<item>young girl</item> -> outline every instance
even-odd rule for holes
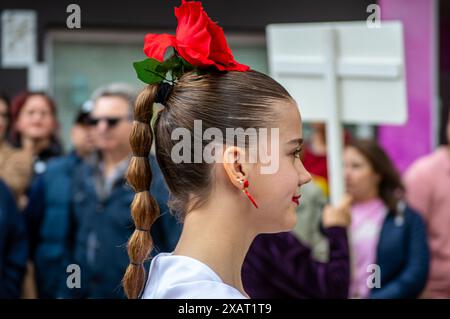
[[[130,263],[124,278],[124,285],[128,298],[247,298],[241,279],[241,268],[248,249],[257,234],[291,231],[296,222],[296,208],[299,203],[298,187],[308,182],[311,177],[299,159],[302,143],[301,117],[296,103],[284,88],[271,78],[235,61],[226,43],[222,29],[212,22],[203,10],[200,2],[184,2],[175,11],[179,23],[176,37],[168,35],[147,35],[144,50],[150,58],[146,70],[161,71],[153,65],[164,61],[167,47],[172,46],[176,52],[173,59],[181,58],[184,66],[191,67],[192,71],[182,72],[173,85],[152,82],[151,78],[139,77],[150,83],[138,97],[135,110],[135,120],[130,140],[134,156],[129,166],[128,179],[136,192],[132,207],[132,215],[137,227],[128,244]],[[153,246],[148,230],[158,215],[156,203],[148,191],[151,181],[151,174],[147,159],[154,135],[156,156],[171,194],[171,205],[185,225],[174,253],[159,253],[151,262],[146,287],[144,264]],[[237,138],[246,142],[237,146],[233,138],[219,140],[223,150],[215,154],[216,160],[211,163],[202,157],[209,148],[210,139],[201,138],[207,130],[213,128],[225,137],[228,129],[243,128]],[[246,129],[267,129],[270,141],[267,147],[256,147],[251,137],[246,140],[244,134]],[[264,172],[264,162],[251,151],[256,148],[260,153],[271,154],[271,160],[277,162],[277,169],[269,174]],[[180,134],[173,134],[181,129],[183,133],[182,141],[192,146],[186,155],[193,160],[180,162],[173,157],[179,153]],[[162,103],[165,107],[156,114],[153,134],[150,126],[154,102]],[[197,127],[200,120],[202,129],[200,138]],[[171,74],[176,75],[179,70],[174,69]]]

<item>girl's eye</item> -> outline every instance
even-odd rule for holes
[[[300,148],[298,149],[296,149],[293,154],[294,157],[296,158],[300,158],[300,156],[302,149]]]

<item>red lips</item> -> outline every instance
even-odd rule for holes
[[[297,195],[296,195],[292,197],[292,201],[298,205],[300,205],[299,199],[301,198],[301,194]]]

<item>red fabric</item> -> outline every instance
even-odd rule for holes
[[[328,181],[327,160],[327,156],[325,155],[317,155],[312,152],[309,147],[306,147],[304,152],[302,161],[304,165],[304,166],[311,174],[322,177]]]
[[[163,63],[165,51],[171,46],[175,46],[176,40],[173,35],[165,34],[147,34],[144,39],[144,51],[146,55],[159,61]]]

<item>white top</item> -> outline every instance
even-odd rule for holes
[[[193,258],[185,256],[175,255],[171,253],[161,253],[154,257],[151,263],[147,283],[141,298],[146,299],[247,299],[244,295],[236,289],[224,283],[216,273],[207,265]]]

